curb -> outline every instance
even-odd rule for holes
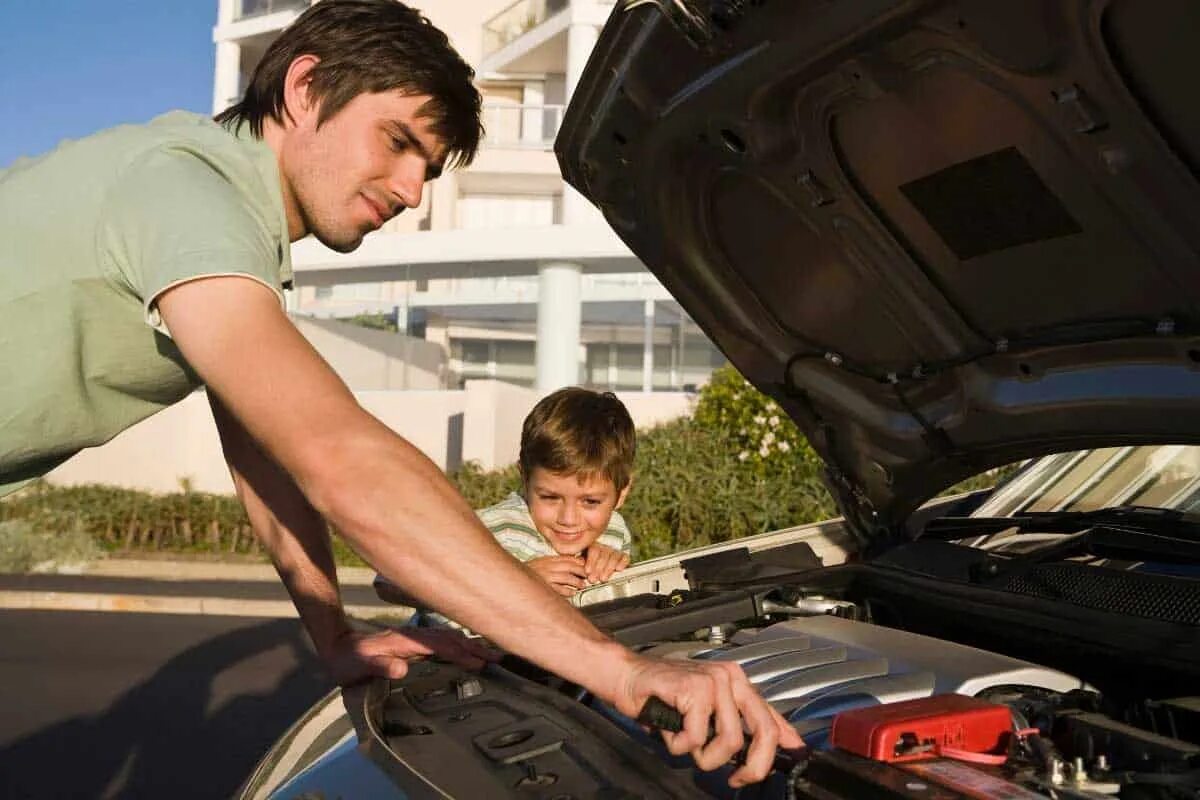
[[[220,597],[104,594],[80,592],[18,591],[0,591],[0,609],[151,613],[165,614],[284,618],[298,618],[298,613],[291,601],[233,599]],[[387,605],[346,605],[345,609],[348,615],[367,619],[383,616],[407,617],[413,612],[411,608]]]
[[[279,582],[279,578],[272,564],[211,562],[201,561],[176,561],[144,559],[108,558],[91,562],[78,568],[63,571],[89,576],[132,578],[173,581],[218,580],[249,581],[253,582],[266,581]],[[364,567],[337,567],[338,582],[344,586],[370,586],[375,575],[374,570]]]

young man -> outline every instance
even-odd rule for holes
[[[673,753],[690,752],[708,770],[726,761],[743,744],[743,723],[753,738],[747,762],[730,780],[737,785],[765,776],[777,743],[796,747],[799,737],[755,692],[739,669],[723,663],[665,663],[636,656],[597,631],[578,613],[503,551],[434,464],[356,404],[353,395],[287,320],[279,289],[292,278],[288,244],[310,234],[335,250],[350,251],[389,218],[419,203],[423,185],[448,165],[470,162],[480,138],[479,101],[470,70],[428,20],[395,0],[321,0],[270,46],[239,104],[213,122],[183,113],[97,134],[0,173],[0,465],[1,495],[205,385],[239,495],[334,680],[344,684],[375,675],[402,676],[408,658],[438,652],[479,664],[479,651],[443,635],[357,634],[348,626],[340,601],[325,523],[330,520],[368,563],[414,596],[506,648],[583,686],[631,716],[654,694],[683,711],[685,730],[666,738]],[[717,735],[707,743],[708,723],[713,716]]]

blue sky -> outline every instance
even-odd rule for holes
[[[217,16],[217,0],[0,0],[0,169],[22,155],[35,155],[51,149],[63,138],[76,138],[117,123],[143,121],[164,111],[179,108],[205,113],[211,112],[214,50],[211,32]]]

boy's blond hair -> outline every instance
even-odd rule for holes
[[[628,486],[632,478],[636,445],[635,428],[627,409],[611,392],[599,392],[570,386],[552,393],[538,402],[524,421],[520,446],[519,465],[523,481],[528,482],[534,468],[540,467],[556,474],[576,475],[584,479],[598,474],[611,480],[618,494]]]

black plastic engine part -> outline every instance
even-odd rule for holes
[[[1114,770],[1149,771],[1176,771],[1200,767],[1200,746],[1151,732],[1119,722],[1101,714],[1078,711],[1066,711],[1058,715],[1053,735],[1055,742],[1063,752],[1082,757],[1088,762],[1103,754]]]
[[[728,588],[738,584],[790,575],[823,566],[822,562],[808,543],[798,542],[788,545],[754,553],[745,547],[727,550],[696,558],[680,561],[692,590]]]

